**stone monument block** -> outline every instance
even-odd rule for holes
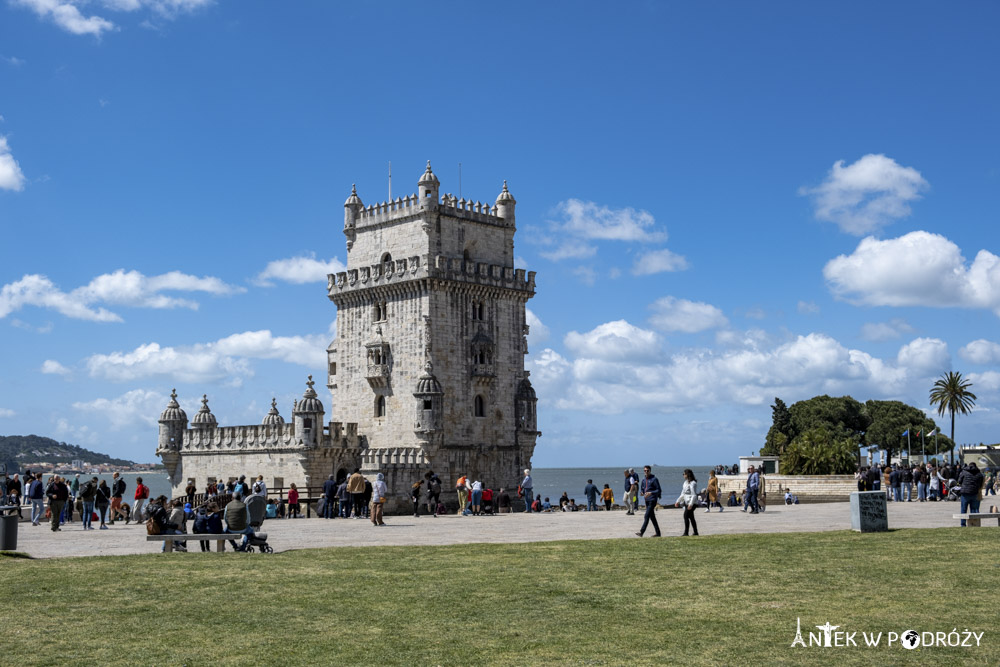
[[[882,532],[888,530],[886,493],[882,491],[868,491],[864,492],[855,492],[850,494],[851,524],[852,530],[863,532]]]

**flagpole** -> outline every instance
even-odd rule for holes
[[[911,428],[908,428],[906,433],[907,435],[907,459],[909,459],[909,457],[911,449],[911,438],[910,434]]]
[[[926,463],[925,458],[925,436],[923,431],[921,431],[922,449],[922,458],[921,463],[922,465]]]

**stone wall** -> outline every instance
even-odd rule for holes
[[[852,475],[807,476],[789,475],[766,475],[764,483],[769,505],[783,503],[784,489],[790,488],[793,494],[798,496],[800,503],[849,501],[850,493],[857,491],[857,483]],[[746,485],[746,475],[739,476],[718,476],[721,499],[724,505],[730,491],[734,491],[741,497]]]

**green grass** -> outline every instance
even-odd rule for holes
[[[706,665],[999,664],[997,530],[947,528],[860,535],[852,532],[717,536],[689,539],[579,541],[530,544],[319,549],[273,554],[175,554],[47,560],[0,559],[0,592],[12,612],[0,633],[2,664],[214,665],[231,664],[486,665],[663,664]],[[827,621],[851,631],[879,632],[975,630],[986,633],[979,648],[931,648],[908,651],[898,646],[876,648],[790,648],[799,616],[805,632]]]

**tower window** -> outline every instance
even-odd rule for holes
[[[474,401],[474,415],[477,417],[485,417],[485,409],[484,400],[481,395],[476,395]]]
[[[377,396],[375,403],[375,417],[386,417],[386,402],[384,396]]]
[[[312,428],[312,419],[308,417],[303,419],[303,427],[307,430]]]
[[[433,406],[433,403],[431,399],[424,399],[423,402],[423,409],[426,410],[432,410]]]

